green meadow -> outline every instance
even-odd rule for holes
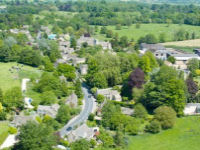
[[[171,129],[162,131],[158,134],[146,134],[134,136],[130,136],[129,139],[129,144],[127,148],[125,149],[130,150],[199,150],[200,148],[200,141],[199,143],[200,135],[200,117],[194,116],[192,117],[185,117],[177,119],[177,121],[175,127]]]
[[[146,35],[147,34],[153,34],[158,38],[161,33],[164,33],[166,37],[166,41],[173,41],[174,37],[174,35],[178,30],[182,29],[189,32],[191,35],[193,31],[194,32],[196,33],[196,37],[199,38],[200,38],[200,27],[198,26],[184,25],[183,23],[182,25],[176,24],[170,24],[169,26],[166,24],[142,24],[141,23],[140,28],[136,28],[136,25],[129,26],[131,27],[123,26],[122,25],[121,30],[116,30],[116,26],[107,26],[106,25],[107,29],[111,30],[115,33],[118,33],[119,37],[123,36],[127,36],[129,39],[133,39],[132,38],[136,41],[137,40],[141,37]],[[105,35],[103,35],[98,32],[97,31],[95,37],[101,40],[108,40]],[[99,27],[99,32],[100,30],[100,25]]]

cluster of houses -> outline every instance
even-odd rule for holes
[[[165,61],[170,56],[174,57],[175,59],[175,63],[173,64],[166,62],[167,64],[168,65],[173,67],[177,69],[183,70],[187,70],[187,64],[189,60],[195,58],[199,60],[200,60],[200,50],[196,49],[193,51],[195,52],[194,54],[188,53],[186,53],[182,51],[173,49],[174,48],[165,48],[163,45],[159,44],[150,44],[142,43],[140,46],[140,53],[143,54],[147,51],[151,51],[154,55],[157,58]]]

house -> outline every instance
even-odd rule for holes
[[[88,65],[86,64],[81,64],[80,67],[80,71],[81,75],[86,75],[88,70]]]
[[[80,64],[87,62],[86,61],[86,59],[85,58],[75,57],[75,59],[74,57],[72,61],[73,65],[77,66],[75,65]]]
[[[80,37],[77,41],[77,47],[80,48],[81,48],[82,44],[85,43],[86,43],[90,46],[95,46],[97,42],[97,40],[92,37],[88,36],[84,36],[84,35]]]
[[[47,33],[48,34],[50,34],[51,30],[50,31],[49,27],[45,26],[41,26],[41,30]]]
[[[121,109],[122,113],[126,115],[131,115],[129,116],[133,115],[134,111],[133,109],[125,107],[121,107]]]
[[[159,44],[149,44],[144,43],[140,44],[140,51],[143,55],[146,51],[151,51],[154,55],[155,57],[162,60],[166,60],[167,58],[167,53],[166,49],[163,45]]]
[[[116,90],[112,90],[111,88],[106,88],[108,89],[97,89],[96,96],[98,95],[102,95],[107,99],[111,100],[120,101],[122,100],[120,93]]]
[[[107,50],[105,49],[111,50],[112,48],[111,43],[110,42],[100,41],[96,41],[96,45],[98,45],[102,46],[103,50]]]
[[[19,32],[19,30],[17,29],[10,29],[10,32],[16,34],[20,33]]]
[[[53,118],[55,118],[57,114],[58,110],[60,107],[58,104],[54,104],[50,106],[40,105],[39,105],[37,110],[37,114],[41,115],[39,116],[47,115]]]
[[[48,34],[48,39],[51,40],[55,40],[57,35],[55,34],[50,34],[49,36]]]
[[[96,137],[97,134],[99,134],[99,129],[100,128],[96,127],[91,128],[86,125],[87,124],[82,124],[82,125],[77,128],[78,129],[73,130],[68,134],[67,138],[70,143],[73,142],[82,138],[85,138],[86,140],[90,140]]]
[[[76,94],[74,93],[73,93],[66,99],[65,104],[71,105],[69,106],[73,107],[77,107],[78,105],[78,98]]]
[[[199,115],[200,113],[200,103],[187,103],[184,109],[184,114],[187,115]]]
[[[11,123],[11,125],[16,126],[14,127],[18,127],[21,126],[25,124],[29,121],[35,121],[35,119],[36,115],[25,116],[23,115],[16,115]]]
[[[181,54],[169,54],[169,56],[173,56],[174,57],[176,61],[175,60],[175,64],[173,64],[174,67],[178,69],[185,70],[183,69],[187,69],[187,64],[189,60],[195,58],[199,60],[200,60],[200,57],[196,54],[189,54],[181,53],[183,54],[179,53]]]
[[[200,49],[197,48],[192,51],[199,56],[200,56]]]

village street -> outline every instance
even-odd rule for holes
[[[87,120],[89,115],[91,114],[94,109],[96,102],[95,104],[95,99],[91,94],[88,87],[85,83],[82,83],[82,89],[84,96],[83,108],[80,114],[77,116],[71,119],[60,131],[61,138],[62,137],[63,137],[68,134],[71,130],[78,126],[82,123],[86,121]]]

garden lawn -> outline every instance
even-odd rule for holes
[[[135,41],[137,40],[141,37],[146,35],[147,34],[154,34],[158,38],[161,33],[165,33],[167,42],[168,41],[173,41],[174,37],[174,33],[176,33],[179,29],[183,29],[191,34],[193,33],[191,32],[195,32],[197,38],[200,37],[200,28],[199,26],[183,25],[185,24],[180,25],[176,24],[171,24],[168,28],[167,24],[141,24],[139,28],[137,30],[136,25],[133,24],[133,25],[129,27],[125,26],[122,26],[121,30],[116,30],[116,27],[114,26],[107,26],[107,29],[112,30],[113,30],[114,33],[118,33],[120,38],[122,36],[126,36],[130,39],[132,39],[132,37]],[[95,37],[101,40],[109,40],[104,36],[106,35],[103,35],[98,32]],[[99,26],[99,30],[100,32],[100,28]]]
[[[8,135],[8,133],[9,127],[7,122],[0,122],[0,145],[3,144],[3,143],[7,137]]]
[[[4,91],[5,91],[13,87],[17,86],[21,87],[21,82],[23,78],[37,78],[41,75],[41,71],[36,68],[20,64],[18,64],[13,62],[14,63],[0,63],[0,88]],[[16,69],[12,69],[12,66],[22,68],[18,70]]]
[[[194,116],[192,117],[185,117],[177,119],[177,122],[174,128],[167,130],[160,132],[162,133],[156,134],[147,134],[134,136],[130,136],[129,139],[129,146],[125,149],[130,150],[199,150],[200,148],[200,141],[199,143],[200,135],[200,117]]]

